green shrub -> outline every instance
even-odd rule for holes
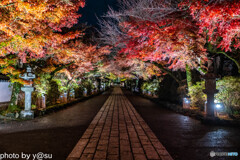
[[[205,88],[205,82],[203,81],[199,82],[198,82],[194,85],[190,87],[189,86],[189,91],[188,95],[190,96],[191,102],[191,106],[198,107],[202,110],[203,110],[205,103],[205,102],[207,98],[206,94],[203,93],[203,89]]]
[[[230,77],[225,77],[222,79],[217,81],[217,88],[219,91],[219,93],[215,96],[217,100],[223,103],[226,109],[227,113],[231,114],[230,115],[239,113],[240,109],[240,78],[238,77],[234,77],[228,76]]]
[[[217,100],[219,102],[223,103],[228,114],[232,115],[233,114],[238,114],[240,111],[240,78],[238,77],[234,77],[228,76],[230,77],[225,77],[222,79],[217,81],[216,83],[217,89],[220,91],[216,94],[215,95],[215,100]],[[206,100],[206,94],[203,93],[203,89],[205,89],[205,82],[203,81],[199,82],[197,82],[197,84],[189,88],[189,95],[191,99],[191,105],[194,106],[201,108],[203,108]]]
[[[92,89],[96,88],[95,87],[92,82],[93,81],[89,80],[86,79],[82,81],[81,85],[82,87],[87,89],[87,94],[90,95],[92,91]]]
[[[36,109],[38,107],[36,105],[32,104],[31,107],[31,109]]]
[[[36,79],[35,82],[36,80],[35,84],[34,88],[35,86],[35,92],[36,90],[37,97],[41,97],[43,95],[41,94],[46,95],[48,91],[50,88],[50,84],[49,80],[51,76],[49,75],[51,74],[46,73],[44,74],[40,74],[37,81]]]
[[[60,95],[60,93],[58,87],[59,87],[56,81],[52,80],[50,82],[50,87],[47,94],[47,105],[51,105],[55,104]]]
[[[54,78],[54,80],[58,86],[58,89],[60,93],[66,93],[68,90],[68,86],[66,85],[68,80],[66,79],[62,79],[58,78],[60,79]]]
[[[152,93],[156,93],[159,88],[159,80],[155,80],[157,79],[154,80],[150,82],[144,82],[141,87],[141,91],[142,90],[150,91]]]
[[[14,113],[19,112],[22,110],[18,107],[20,106],[14,105],[9,105],[7,111],[6,109],[3,113],[3,115],[6,115],[8,113]]]
[[[83,88],[80,84],[78,88],[75,88],[75,97],[78,98],[82,97],[83,95],[84,88]]]

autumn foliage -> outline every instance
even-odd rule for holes
[[[86,1],[82,0],[37,0],[39,1],[31,0],[24,1],[20,0],[5,0],[0,2],[0,64],[2,73],[10,76],[12,82],[18,81],[18,82],[22,83],[18,75],[25,70],[21,66],[25,63],[32,64],[38,72],[43,72],[54,73],[65,68],[69,69],[75,73],[81,74],[94,69],[94,64],[101,59],[101,54],[107,53],[106,48],[98,48],[94,45],[87,45],[82,42],[82,37],[84,34],[84,27],[81,27],[77,30],[66,29],[78,23],[78,18],[82,16],[77,13],[80,7],[84,7]]]
[[[33,64],[41,68],[41,71],[53,73],[59,69],[67,68],[71,72],[77,74],[82,74],[98,67],[106,72],[113,72],[118,74],[139,76],[149,74],[149,76],[163,74],[164,70],[171,71],[185,71],[186,66],[192,69],[206,68],[209,57],[209,51],[206,45],[210,43],[219,50],[226,52],[230,52],[234,49],[239,49],[240,45],[239,36],[240,38],[240,4],[238,0],[184,0],[180,3],[173,1],[164,0],[160,1],[150,0],[124,0],[120,2],[121,9],[117,11],[110,10],[105,16],[114,20],[109,23],[104,23],[105,27],[105,42],[111,41],[112,48],[95,46],[95,45],[84,44],[81,38],[84,34],[84,29],[65,31],[78,23],[78,18],[82,16],[77,13],[78,9],[85,6],[84,0],[10,0],[3,0],[0,3],[0,58],[1,72],[5,74],[10,74],[16,77],[20,73],[19,68],[19,64],[26,63]],[[110,51],[114,52],[111,59],[103,59]],[[158,64],[162,67],[161,71],[156,69],[153,64]],[[38,66],[36,63],[44,60],[44,65]],[[102,60],[103,66],[96,64]]]
[[[127,1],[128,0],[120,2],[121,9],[119,11],[115,11],[112,9],[106,14],[107,20],[102,21],[103,28],[102,37],[105,43],[110,40],[116,44],[110,44],[117,48],[121,48],[119,54],[124,53],[128,59],[137,59],[149,63],[156,63],[163,67],[162,69],[174,71],[180,70],[185,71],[187,66],[191,69],[196,69],[202,74],[206,73],[208,64],[210,65],[209,60],[213,58],[211,56],[221,53],[231,60],[240,68],[239,62],[234,58],[238,56],[232,54],[231,51],[237,53],[240,46],[240,2],[236,0],[184,0],[180,3],[176,1],[169,1],[165,0],[161,1],[147,0],[139,0]]]
[[[61,32],[61,28],[65,27],[69,28],[76,24],[80,16],[77,12],[79,7],[84,7],[84,0],[70,1],[42,1],[44,0],[36,1],[30,1],[15,0],[12,1],[6,0],[0,2],[0,38],[1,36],[0,45],[1,48],[0,52],[0,56],[4,56],[6,54],[17,54],[21,58],[23,62],[26,62],[26,56],[28,55],[32,58],[41,58],[49,54],[54,54],[47,50],[51,47],[56,47],[60,44],[70,39],[72,39],[81,35],[81,33],[77,32],[66,35],[62,35],[55,32]]]
[[[240,33],[240,4],[239,0],[226,0],[222,1],[216,0],[217,1],[209,0],[184,0],[183,2],[178,5],[183,8],[186,7],[188,8],[191,15],[197,22],[197,26],[199,27],[199,34],[201,34],[206,31],[209,38],[209,42],[213,43],[213,44],[217,45],[217,47],[227,52],[227,51],[231,51],[231,47],[238,48],[240,48],[240,39],[239,41]]]
[[[169,18],[158,22],[142,21],[132,21],[122,23],[123,27],[126,31],[130,39],[127,41],[125,41],[126,47],[120,51],[129,55],[129,58],[139,58],[144,61],[148,61],[155,62],[168,66],[169,69],[177,70],[180,69],[185,69],[187,63],[191,68],[195,68],[199,67],[200,61],[204,63],[207,58],[207,54],[204,48],[205,41],[204,37],[199,36],[196,30],[193,26],[192,22],[186,19],[177,19],[173,20]]]

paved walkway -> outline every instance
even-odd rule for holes
[[[151,128],[162,144],[166,147],[168,151],[171,155],[173,159],[180,160],[240,160],[240,156],[234,157],[225,157],[227,156],[219,157],[210,157],[210,151],[219,152],[238,152],[240,155],[240,138],[239,134],[240,132],[240,128],[238,127],[219,126],[213,125],[205,125],[201,123],[201,121],[195,119],[172,111],[163,107],[165,103],[159,104],[155,103],[148,99],[144,98],[125,89],[122,89],[125,95],[132,104],[137,111]]]
[[[142,118],[136,111],[129,101],[123,93],[120,88],[114,88],[114,90],[100,110],[87,129],[66,160],[92,160],[90,159],[98,160],[102,159],[115,160],[158,160],[173,160],[169,154],[146,123]]]
[[[66,160],[66,159],[80,138],[84,133],[90,124],[93,119],[104,104],[112,91],[112,89],[97,96],[95,96],[87,100],[82,101],[59,111],[52,113],[46,115],[41,117],[38,117],[32,120],[22,121],[7,121],[0,122],[0,154],[5,153],[12,153],[19,154],[23,153],[34,154],[41,152],[48,154],[52,154],[52,159],[55,160]],[[29,160],[33,160],[32,156]]]

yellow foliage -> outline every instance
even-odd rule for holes
[[[6,65],[8,63],[2,59],[0,59],[0,67],[2,65]]]
[[[33,82],[28,81],[21,79],[19,79],[11,78],[11,83],[13,83],[17,82],[23,85],[29,85],[33,83]]]
[[[19,75],[21,72],[13,67],[12,66],[8,66],[8,67],[2,69],[1,73],[7,75],[8,74],[15,75]]]
[[[57,67],[51,66],[43,69],[42,69],[44,72],[49,73],[53,72],[56,68]]]

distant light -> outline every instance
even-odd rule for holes
[[[222,108],[222,105],[220,103],[216,103],[218,104],[215,104],[215,107],[218,109]]]
[[[220,104],[216,104],[216,108],[221,108],[221,105]]]
[[[187,104],[191,103],[189,102],[191,101],[187,98],[184,98],[184,102]]]

